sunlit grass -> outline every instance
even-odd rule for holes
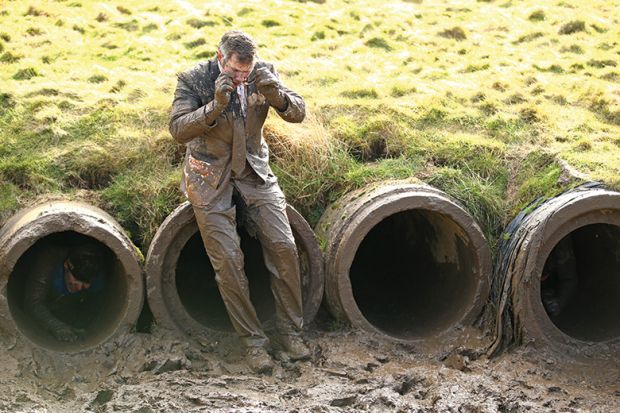
[[[326,206],[345,192],[370,182],[393,178],[415,178],[436,185],[460,200],[479,220],[489,236],[494,237],[518,209],[540,195],[550,195],[579,181],[562,178],[558,160],[564,160],[588,179],[601,180],[620,190],[620,3],[616,0],[544,2],[524,1],[356,1],[300,2],[290,1],[202,2],[186,0],[156,3],[133,0],[104,2],[80,1],[8,1],[0,3],[0,220],[19,208],[49,196],[89,199],[114,214],[142,247],[146,245],[164,216],[182,199],[176,189],[183,150],[167,133],[167,117],[178,72],[212,56],[222,32],[239,27],[257,38],[261,58],[275,62],[284,83],[304,96],[310,112],[306,123],[289,126],[272,115],[265,132],[273,153],[272,162],[289,200],[314,224]]]

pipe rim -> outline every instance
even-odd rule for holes
[[[46,351],[70,354],[85,352],[102,345],[123,334],[129,332],[139,317],[144,301],[144,280],[138,251],[115,219],[110,215],[96,206],[76,201],[53,201],[36,205],[19,211],[9,219],[0,231],[0,288],[2,299],[0,299],[0,312],[9,316],[0,318],[8,332],[18,334],[31,344]],[[68,343],[69,349],[52,349],[40,344],[21,328],[14,319],[7,293],[8,281],[18,261],[36,242],[49,236],[60,232],[73,232],[92,238],[109,248],[122,267],[127,291],[127,299],[119,313],[118,322],[109,332],[95,343],[74,348]],[[46,228],[42,233],[37,230]],[[106,230],[112,227],[113,231]],[[25,225],[19,223],[26,221]],[[14,235],[5,240],[9,235]]]
[[[556,326],[546,312],[540,298],[541,291],[540,284],[543,267],[550,253],[562,238],[575,231],[588,225],[601,224],[611,225],[620,229],[620,193],[597,189],[592,189],[593,195],[578,199],[557,209],[549,219],[542,230],[541,243],[542,247],[538,251],[532,271],[525,278],[534,280],[534,288],[529,289],[525,297],[525,311],[528,323],[532,328],[526,331],[535,339],[539,338],[554,346],[560,347],[571,351],[594,346],[620,346],[620,335],[601,341],[584,340],[569,335]]]
[[[200,323],[190,315],[175,288],[163,287],[164,282],[175,286],[176,274],[175,266],[186,244],[198,231],[191,203],[187,201],[177,207],[163,222],[152,241],[147,255],[145,267],[147,288],[147,298],[155,320],[168,330],[177,331],[190,337],[206,338],[229,332],[213,328]],[[309,297],[304,297],[304,324],[311,322],[316,315],[320,307],[324,286],[324,271],[322,254],[313,231],[302,215],[291,206],[287,204],[287,213],[294,235],[299,235],[296,239],[297,248],[307,252],[309,269]],[[302,295],[304,286],[302,273]],[[298,239],[302,241],[300,246]]]
[[[415,193],[405,192],[390,194],[381,202],[368,205],[354,217],[350,221],[348,227],[343,232],[334,255],[334,276],[336,277],[337,293],[342,303],[341,306],[352,325],[361,329],[386,336],[396,341],[403,342],[411,342],[425,339],[425,337],[403,338],[394,336],[385,332],[368,321],[357,304],[353,292],[349,271],[361,243],[371,230],[386,218],[400,212],[420,210],[436,213],[446,216],[460,228],[468,241],[475,245],[473,255],[477,262],[473,275],[478,281],[470,303],[464,307],[465,311],[461,317],[439,333],[440,336],[449,335],[460,326],[472,323],[481,312],[490,288],[491,258],[487,243],[481,231],[471,216],[458,204],[436,191],[430,191],[423,187],[417,187]],[[429,204],[440,204],[444,209],[440,211],[429,208]]]

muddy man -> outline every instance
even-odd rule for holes
[[[100,306],[105,276],[104,252],[94,244],[85,244],[76,247],[48,246],[38,249],[32,260],[33,265],[29,272],[24,302],[26,310],[38,323],[42,327],[54,336],[58,341],[73,342],[83,338],[84,330]]]
[[[285,198],[268,163],[268,147],[263,137],[262,129],[270,107],[287,122],[301,122],[305,116],[305,103],[301,96],[282,85],[272,64],[258,60],[256,43],[242,31],[229,31],[223,35],[214,58],[178,75],[178,81],[171,112],[169,127],[171,134],[177,142],[187,145],[181,189],[192,204],[204,245],[216,274],[216,281],[233,326],[247,348],[246,358],[249,365],[255,372],[270,373],[274,365],[267,351],[268,341],[250,298],[248,283],[244,270],[244,259],[236,226],[236,211],[233,194],[245,204],[246,216],[261,242],[265,263],[271,274],[271,288],[275,299],[276,323],[280,343],[293,360],[307,359],[311,354],[300,334],[303,324],[299,258],[287,215]]]

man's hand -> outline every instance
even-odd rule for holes
[[[231,93],[234,88],[232,79],[231,75],[224,72],[221,72],[215,82],[215,104],[217,108],[223,110],[227,107],[231,97]]]
[[[280,83],[277,77],[265,67],[257,68],[254,80],[258,90],[269,102],[273,106],[282,111],[286,109],[287,100],[286,99],[280,90]]]
[[[82,329],[74,328],[67,326],[55,330],[54,334],[57,340],[65,342],[74,342],[82,339],[85,331]]]

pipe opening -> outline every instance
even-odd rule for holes
[[[556,327],[566,334],[578,340],[598,342],[620,337],[620,262],[620,227],[608,224],[593,224],[581,227],[565,236],[552,250],[546,260],[541,277],[541,299],[547,314]]]
[[[215,280],[215,273],[207,255],[199,232],[197,231],[187,242],[181,251],[175,270],[176,290],[182,304],[189,315],[195,320],[206,327],[218,331],[232,331],[233,329]],[[259,241],[249,235],[245,229],[240,228],[239,233],[241,241],[241,248],[244,255],[244,268],[249,283],[251,300],[265,329],[269,329],[273,327],[270,323],[274,322],[275,305],[270,286],[270,274],[264,263],[262,247]]]
[[[128,288],[123,266],[120,261],[106,245],[91,237],[72,231],[66,231],[50,234],[39,239],[19,257],[9,277],[7,284],[8,303],[11,315],[21,333],[37,345],[56,351],[79,351],[99,344],[116,330],[126,311]],[[47,288],[46,306],[56,318],[73,327],[85,330],[81,338],[74,342],[60,341],[33,316],[32,311],[25,298],[32,293],[34,272],[35,265],[43,260],[52,263],[51,267],[62,273],[62,267],[68,251],[86,243],[91,243],[101,250],[104,262],[101,282],[93,283],[89,292],[75,296],[59,298],[61,284]]]
[[[461,227],[448,217],[439,213],[426,210],[409,210],[394,214],[386,218],[369,231],[359,246],[349,272],[354,297],[358,307],[366,319],[377,328],[397,338],[408,339],[427,337],[445,330],[457,323],[469,308],[477,287],[479,275],[475,273],[476,261],[475,251]]]

